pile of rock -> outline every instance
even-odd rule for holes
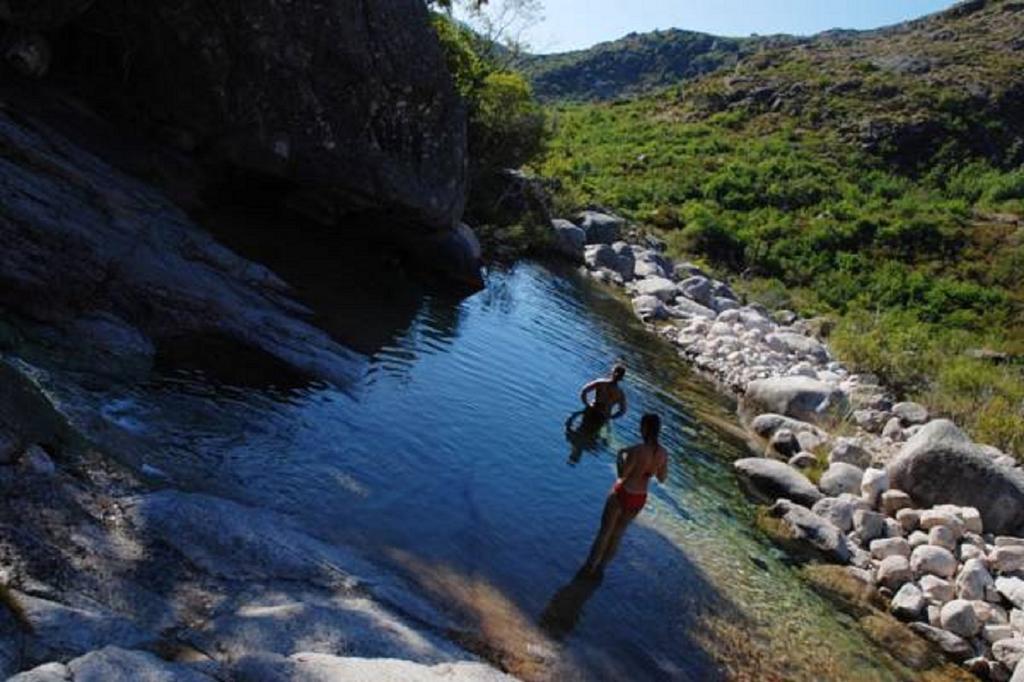
[[[741,409],[765,455],[736,461],[735,469],[750,492],[768,502],[788,537],[824,560],[849,565],[849,571],[890,598],[892,612],[918,633],[974,672],[994,680],[1008,680],[1024,654],[1024,539],[1016,537],[1024,528],[1024,475],[1013,456],[973,442],[948,420],[932,420],[924,405],[896,401],[873,375],[854,373],[834,358],[822,340],[824,321],[801,319],[791,311],[770,311],[756,304],[743,304],[728,286],[690,263],[670,263],[657,241],[622,240],[625,220],[605,214],[585,211],[574,223],[555,224],[567,254],[581,260],[591,278],[624,288],[638,317],[705,373],[741,396]],[[804,473],[821,472],[816,485]],[[1024,664],[1017,675],[1024,682]]]
[[[910,623],[910,628],[985,679],[1008,680],[1024,654],[1024,538],[1018,537],[1024,505],[1024,477],[1019,470],[998,465],[986,450],[974,445],[947,420],[934,420],[920,429],[885,468],[871,467],[872,456],[850,439],[829,437],[818,427],[776,414],[763,414],[753,420],[753,429],[769,441],[765,457],[738,460],[734,467],[753,493],[775,502],[769,513],[781,522],[787,538],[805,546],[821,559],[850,566],[849,571],[890,600],[893,615]],[[819,464],[818,457],[802,449],[821,450],[822,443],[830,443],[827,468],[816,485],[794,466],[802,455]],[[973,505],[937,503],[940,499],[973,500]],[[910,484],[911,492],[893,486]],[[798,447],[801,452],[781,462]]]

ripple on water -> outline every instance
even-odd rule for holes
[[[823,669],[841,679],[909,679],[828,604],[807,588],[753,529],[753,514],[732,476],[729,462],[742,453],[743,441],[716,425],[730,419],[729,403],[692,377],[671,348],[651,338],[619,300],[569,272],[525,265],[492,275],[487,290],[458,304],[440,296],[424,296],[412,321],[371,352],[365,378],[343,391],[321,384],[285,391],[217,386],[196,373],[178,373],[116,395],[76,396],[77,401],[100,400],[104,416],[116,427],[144,435],[153,448],[147,459],[180,486],[290,513],[321,539],[354,545],[421,586],[462,622],[460,641],[530,679],[709,679],[756,670],[783,670],[785,679],[819,679]],[[600,586],[580,585],[571,580],[587,552],[614,475],[614,451],[635,439],[641,413],[661,412],[672,460],[668,482],[653,491],[647,508],[625,537],[619,555]],[[573,465],[564,421],[578,406],[578,388],[618,359],[625,361],[631,413],[590,444]],[[346,317],[318,309],[324,318]]]

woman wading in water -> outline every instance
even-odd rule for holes
[[[647,498],[649,479],[654,475],[662,484],[666,480],[668,460],[667,452],[659,443],[661,423],[660,416],[653,414],[645,414],[640,421],[640,430],[643,442],[620,451],[617,464],[618,477],[607,499],[602,516],[601,526],[586,563],[579,573],[579,577],[600,578],[607,564],[615,555],[625,529],[643,508]]]

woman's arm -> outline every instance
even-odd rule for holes
[[[667,480],[668,464],[668,459],[667,452],[661,448],[660,453],[658,467],[656,472],[656,476],[659,482],[663,484]]]
[[[635,457],[632,456],[632,452],[633,448],[625,448],[619,451],[617,459],[617,470],[618,478],[625,479],[631,474],[635,464]]]

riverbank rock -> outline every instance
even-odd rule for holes
[[[846,534],[853,529],[853,517],[856,507],[852,501],[843,497],[826,497],[813,504],[812,511],[816,514],[827,519]]]
[[[822,493],[803,475],[784,462],[763,458],[748,458],[734,461],[734,468],[744,482],[748,483],[748,489],[757,496],[767,501],[772,502],[781,498],[788,499],[805,506],[811,506],[823,497]]]
[[[634,292],[638,295],[642,296],[647,295],[652,295],[667,303],[675,300],[677,296],[677,291],[675,283],[671,280],[666,278],[653,277],[642,280],[636,283],[633,287]]]
[[[844,493],[854,494],[860,492],[861,483],[864,473],[860,468],[849,464],[836,462],[830,465],[827,471],[820,477],[819,488],[824,494],[831,497],[837,497]]]
[[[947,579],[952,578],[956,574],[958,563],[950,551],[943,548],[930,545],[923,545],[915,548],[911,556],[911,566],[916,576],[920,577],[928,574]]]
[[[922,623],[910,623],[909,627],[915,633],[939,647],[944,653],[954,660],[961,662],[973,656],[973,649],[967,640],[943,629]]]
[[[906,492],[920,505],[950,504],[973,507],[979,511],[985,529],[996,534],[1013,534],[1024,525],[1024,473],[1018,470],[1000,467],[980,451],[960,429],[947,420],[935,420],[927,424],[903,446],[898,457],[887,466],[893,486]]]
[[[829,455],[829,463],[835,463],[839,462],[853,465],[861,469],[865,469],[871,465],[872,461],[871,455],[861,445],[857,439],[844,437],[836,439],[834,446]]]
[[[898,618],[905,620],[915,620],[920,617],[927,604],[924,596],[919,588],[912,583],[906,582],[899,590],[893,598],[891,605],[891,612]]]
[[[774,413],[809,422],[819,422],[843,413],[846,409],[846,401],[841,391],[823,382],[808,377],[791,376],[757,380],[750,383],[743,399],[744,409],[749,412],[760,413]]]
[[[901,402],[896,404],[892,407],[891,411],[896,417],[900,419],[901,425],[905,427],[926,423],[929,417],[927,409],[923,406],[917,403],[911,402]]]
[[[828,560],[842,564],[849,563],[851,556],[851,550],[842,531],[826,519],[814,513],[805,507],[783,499],[776,502],[769,511],[772,516],[780,519],[786,526],[792,539],[798,542],[805,543],[819,552]]]
[[[586,237],[584,230],[566,219],[553,219],[552,224],[552,229],[554,233],[554,248],[557,253],[574,262],[583,262]]]
[[[642,321],[647,322],[667,319],[669,315],[669,311],[663,302],[658,297],[651,295],[640,295],[633,299],[632,303],[634,312]]]
[[[769,348],[783,354],[812,359],[816,362],[823,363],[828,361],[828,352],[820,342],[804,335],[790,332],[778,332],[766,335],[765,342]]]
[[[288,657],[271,655],[246,656],[234,664],[231,671],[233,682],[324,682],[338,680],[349,682],[516,682],[515,678],[482,663],[467,661],[452,662],[434,665],[424,665],[402,660],[344,657],[310,653],[300,653]]]
[[[577,224],[584,230],[587,244],[605,244],[610,245],[615,242],[620,241],[622,237],[622,232],[626,223],[622,217],[594,211],[582,211],[577,218]]]
[[[66,664],[50,663],[11,678],[11,682],[200,682],[213,682],[217,679],[183,665],[169,663],[148,652],[124,649],[114,646],[109,646],[74,659]]]

